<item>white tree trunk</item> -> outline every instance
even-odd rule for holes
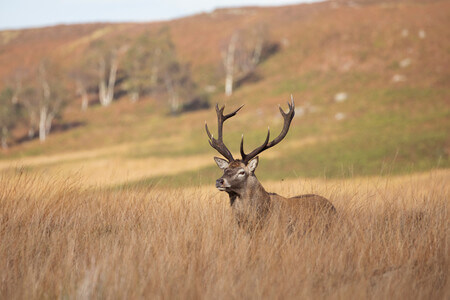
[[[108,104],[106,100],[106,85],[104,81],[102,79],[99,84],[99,100],[102,106],[107,106]]]
[[[48,104],[50,102],[51,92],[50,86],[47,80],[47,76],[44,64],[41,64],[40,68],[41,82],[43,94],[43,100],[40,108],[39,127],[39,138],[41,142],[44,142],[48,133],[46,129],[47,122],[47,118],[49,113],[49,109]]]
[[[105,81],[106,73],[106,64],[104,58],[102,57],[99,61],[99,100],[101,104],[101,105],[106,106],[106,85]]]
[[[46,139],[47,132],[46,128],[47,122],[47,116],[48,110],[47,106],[43,106],[40,110],[39,127],[39,140],[43,143]]]
[[[99,99],[102,106],[108,106],[112,103],[114,95],[114,90],[116,78],[118,67],[118,56],[115,54],[111,60],[111,67],[109,73],[108,84],[106,84],[106,64],[104,58],[100,59],[99,72],[100,77],[99,80]]]
[[[110,72],[106,95],[107,105],[111,104],[113,100],[114,94],[114,90],[116,78],[118,67],[118,57],[116,56],[115,55],[112,59]]]
[[[236,46],[238,39],[238,34],[234,33],[231,38],[227,49],[225,58],[224,59],[226,77],[225,80],[225,95],[227,96],[231,96],[233,91],[234,70],[235,64],[235,58]]]
[[[231,96],[233,91],[233,73],[229,72],[231,73],[227,73],[225,83],[225,95],[227,96]]]

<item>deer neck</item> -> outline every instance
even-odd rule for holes
[[[234,201],[240,196],[236,193],[234,192],[227,192],[229,196],[230,202],[230,206],[234,206],[232,205],[236,202]]]
[[[230,201],[230,205],[234,206],[238,200],[240,206],[263,207],[270,203],[270,195],[266,191],[259,181],[255,175],[250,175],[247,180],[243,187],[237,191],[229,192]]]

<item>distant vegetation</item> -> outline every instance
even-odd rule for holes
[[[97,39],[91,42],[89,47],[85,53],[83,59],[73,65],[70,70],[63,70],[54,58],[47,57],[42,59],[38,65],[26,68],[19,67],[6,79],[7,85],[3,89],[1,95],[3,110],[1,138],[3,149],[8,148],[8,139],[12,139],[12,130],[19,123],[25,123],[28,128],[28,138],[33,139],[37,133],[41,142],[44,142],[51,129],[54,118],[61,117],[64,108],[70,98],[74,98],[75,93],[68,92],[70,86],[76,86],[76,94],[81,97],[81,109],[86,110],[89,105],[90,94],[95,91],[99,103],[103,106],[109,106],[114,99],[117,92],[116,86],[118,82],[122,84],[124,91],[128,93],[133,102],[138,100],[140,95],[153,91],[159,91],[163,98],[166,94],[172,111],[177,113],[179,109],[180,96],[185,101],[193,99],[191,76],[177,61],[169,33],[165,32],[154,37],[149,33],[142,34],[134,42],[121,38],[111,40]],[[18,112],[25,111],[25,117]]]
[[[37,133],[41,142],[46,141],[46,136],[50,133],[53,121],[57,117],[61,117],[65,105],[76,96],[81,97],[81,110],[87,110],[92,98],[103,106],[108,106],[117,98],[126,94],[131,102],[137,102],[141,97],[149,96],[166,102],[172,115],[176,115],[185,112],[208,108],[209,104],[207,95],[199,91],[191,73],[190,65],[179,61],[176,48],[174,44],[168,27],[164,26],[156,31],[147,30],[135,37],[131,38],[121,35],[110,38],[94,38],[83,53],[83,57],[63,70],[55,58],[49,56],[42,59],[38,65],[30,67],[19,66],[5,78],[6,85],[2,92],[2,102],[5,106],[3,113],[9,116],[3,120],[1,135],[2,148],[8,148],[8,140],[13,140],[13,130],[18,123],[25,123],[28,128],[28,138],[33,139]],[[269,45],[267,28],[261,24],[247,32],[241,30],[233,33],[227,53],[223,53],[226,72],[226,94],[230,96],[236,76],[242,81],[253,74],[258,63],[267,55]],[[19,108],[24,108],[26,118],[19,114]],[[74,86],[76,91],[69,92]]]
[[[2,147],[7,149],[8,145],[7,141],[10,136],[11,129],[17,126],[17,123],[24,122],[28,129],[28,137],[33,139],[37,133],[41,143],[45,141],[52,128],[53,120],[61,117],[63,110],[69,99],[67,90],[64,80],[64,73],[58,64],[48,58],[43,58],[35,67],[26,69],[22,68],[16,69],[13,76],[9,79],[10,85],[3,89],[1,93],[2,103],[8,113],[2,133]],[[20,113],[24,111],[24,115]]]
[[[5,161],[17,158],[50,155],[61,158],[57,165],[33,164],[32,169],[65,168],[72,170],[81,165],[63,155],[80,157],[86,177],[93,177],[97,159],[105,159],[112,167],[118,158],[140,170],[140,174],[113,184],[142,184],[157,182],[162,185],[192,184],[201,183],[200,174],[215,176],[203,124],[206,119],[215,131],[214,111],[206,110],[214,103],[225,103],[228,109],[246,104],[239,121],[231,122],[226,129],[233,151],[238,151],[240,135],[244,132],[250,147],[262,143],[267,125],[274,131],[281,124],[273,108],[293,95],[297,105],[293,126],[283,147],[271,150],[262,160],[259,172],[262,180],[298,177],[332,177],[403,173],[449,167],[449,69],[445,67],[448,46],[449,10],[447,1],[385,2],[381,1],[359,2],[334,1],[285,7],[224,9],[168,22],[141,24],[84,24],[0,33],[1,53],[0,86],[2,106],[1,133],[3,150],[0,157]],[[176,162],[176,167],[161,166],[151,172],[144,162],[156,160]],[[423,13],[433,17],[422,19]]]

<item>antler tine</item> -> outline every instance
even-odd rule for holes
[[[291,103],[288,102],[289,111],[286,114],[279,105],[279,109],[284,121],[283,129],[277,137],[270,142],[269,143],[270,130],[269,130],[265,141],[262,145],[258,147],[248,154],[245,154],[243,147],[243,135],[242,137],[240,150],[243,162],[247,164],[249,161],[263,151],[272,147],[279,143],[287,135],[292,120],[295,114],[295,107],[294,100],[291,94]]]
[[[220,110],[218,104],[216,104],[216,110],[218,121],[218,136],[219,140],[222,140],[223,128],[223,124],[227,119],[236,115],[236,113],[245,105],[242,105],[238,108],[232,112],[228,114],[224,115],[223,112],[225,108],[225,105],[220,108]]]
[[[211,134],[205,121],[205,129],[208,136],[210,145],[226,158],[230,161],[235,161],[231,153],[226,146],[223,141],[223,123],[229,118],[234,116],[244,105],[241,106],[232,112],[228,114],[224,115],[223,113],[225,105],[221,108],[216,103],[216,110],[218,122],[218,139],[215,139]]]
[[[236,115],[237,112],[243,108],[245,104],[242,105],[234,111],[224,116],[224,118],[225,120]],[[222,108],[222,112],[225,107],[225,104]]]
[[[206,120],[205,121],[205,129],[209,139],[211,140],[212,138],[212,136],[208,128]]]
[[[244,140],[244,136],[242,135],[240,146],[240,152],[242,157],[242,161],[246,162],[247,163],[248,161],[259,153],[263,151],[267,147],[270,137],[270,128],[268,128],[268,130],[266,138],[263,144],[255,149],[250,153],[249,154],[245,154],[243,146]]]

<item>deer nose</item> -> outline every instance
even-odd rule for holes
[[[224,179],[222,178],[220,178],[216,180],[216,186],[217,188],[220,187],[224,184]]]

